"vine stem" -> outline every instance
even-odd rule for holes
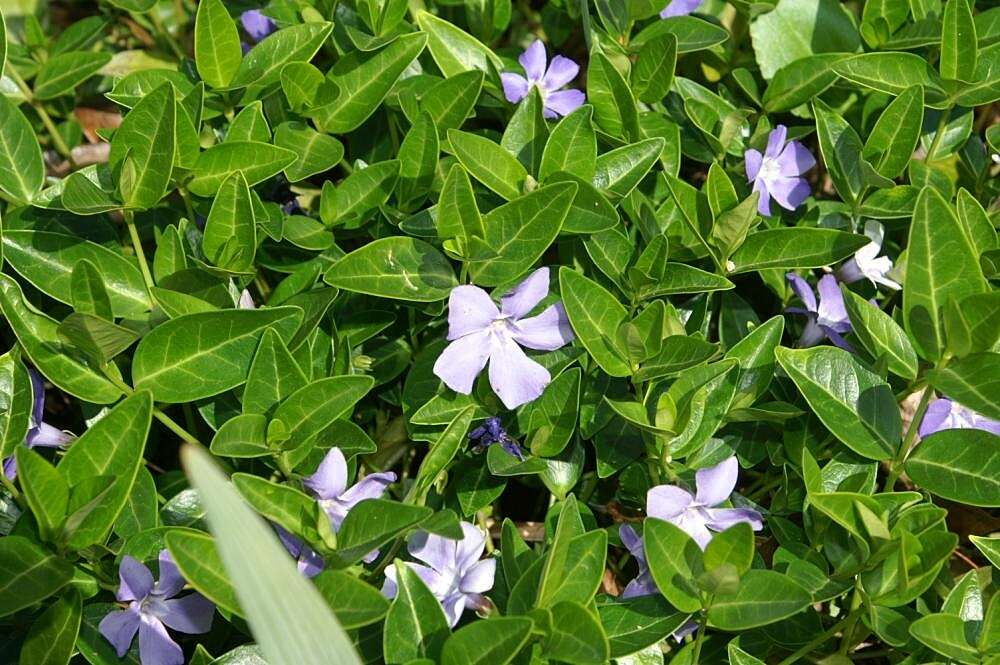
[[[933,388],[928,384],[922,392],[920,400],[911,420],[896,459],[891,463],[885,486],[885,491],[891,491],[902,472],[902,466],[915,439],[920,423],[923,419],[933,394]]]
[[[132,212],[128,210],[123,210],[123,215],[131,240],[134,249],[139,260],[140,268],[146,285],[152,296],[151,288],[155,285],[148,264],[137,229],[134,222],[134,216]]]
[[[160,409],[154,406],[153,412],[153,416],[185,442],[200,444],[197,438],[182,427]],[[134,389],[112,373],[104,371],[106,378],[128,396],[134,394]]]
[[[821,645],[827,641],[843,628],[848,622],[860,614],[860,610],[853,612],[843,619],[786,658],[781,661],[778,665],[792,665]]]
[[[73,158],[71,149],[63,138],[53,120],[44,107],[41,101],[36,99],[32,90],[12,67],[7,67],[4,73],[13,80],[28,102],[36,112],[49,134],[55,148],[70,164],[73,168],[77,166]]]
[[[926,162],[930,161],[931,157],[936,151],[942,139],[942,137],[952,110],[953,106],[949,105],[946,109],[942,110],[931,145],[928,150],[924,160]]]
[[[700,656],[707,628],[707,610],[703,610],[700,617],[698,630],[695,639],[693,652],[691,661],[693,665],[699,665],[700,661]]]

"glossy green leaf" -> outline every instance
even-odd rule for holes
[[[709,625],[728,631],[744,630],[777,622],[799,613],[810,605],[812,600],[808,592],[788,577],[777,572],[769,570],[751,569],[741,576],[739,587],[736,592],[730,595],[720,594],[714,598],[707,616]]]
[[[750,234],[742,246],[732,255],[731,260],[736,266],[730,272],[734,274],[772,268],[788,269],[795,268],[814,268],[833,264],[850,256],[870,241],[864,236],[830,229],[802,227],[798,228],[783,228],[762,230]]]
[[[619,326],[628,313],[616,297],[599,284],[571,269],[561,268],[559,274],[560,290],[567,315],[576,336],[601,368],[611,376],[628,376],[631,369],[617,346],[615,335]]]
[[[194,46],[195,60],[199,75],[212,88],[224,88],[230,83],[240,66],[242,55],[236,26],[225,5],[221,0],[207,0],[198,4],[194,33]]]
[[[51,605],[34,621],[21,647],[19,658],[20,665],[67,665],[75,650],[75,645],[80,628],[82,616],[82,607],[80,594],[75,590],[71,590],[59,598]]]
[[[0,539],[0,616],[5,617],[45,599],[58,591],[69,582],[72,576],[73,566],[68,560],[43,549],[25,537],[12,535]]]
[[[113,136],[109,162],[119,175],[119,193],[127,206],[140,209],[153,207],[168,191],[176,149],[176,114],[175,89],[171,84],[163,84],[141,99],[127,115]]]
[[[447,135],[449,146],[470,175],[508,201],[516,200],[523,191],[527,172],[515,156],[497,144],[485,137],[457,130],[450,130]]]
[[[422,580],[412,569],[398,561],[395,565],[397,588],[396,595],[386,617],[383,633],[383,647],[386,663],[408,663],[415,659],[425,657],[433,660],[437,659],[450,632],[448,622],[441,605]]]
[[[250,191],[242,172],[237,171],[222,183],[216,195],[206,220],[202,244],[206,257],[214,264],[222,268],[239,272],[252,268],[257,245],[256,225]]]
[[[0,189],[18,201],[29,202],[41,191],[45,176],[41,150],[36,136],[30,124],[18,107],[4,96],[0,94]]]
[[[232,141],[216,145],[201,153],[193,169],[193,176],[187,186],[191,193],[201,196],[214,196],[227,178],[235,171],[241,171],[249,186],[253,186],[279,173],[296,162],[296,153],[284,148],[260,142]]]
[[[904,378],[915,379],[918,371],[918,359],[913,347],[902,328],[895,320],[876,306],[865,300],[843,286],[845,308],[851,321],[853,331],[867,351],[875,358],[886,357],[890,371]]]
[[[35,79],[33,92],[37,99],[46,100],[52,99],[71,92],[110,62],[111,54],[99,52],[68,52],[59,54],[51,58],[44,63]]]
[[[451,264],[437,249],[425,242],[416,239],[396,236],[377,240],[367,244],[339,259],[324,275],[325,282],[340,289],[407,301],[432,302],[447,298],[451,291],[458,283]]]

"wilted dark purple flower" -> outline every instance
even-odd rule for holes
[[[947,398],[939,398],[931,402],[919,426],[918,432],[921,439],[939,431],[949,429],[979,429],[1000,436],[1000,422],[984,416]]]
[[[498,417],[490,417],[483,424],[472,430],[469,435],[469,439],[476,442],[476,448],[482,450],[493,444],[498,444],[507,452],[520,460],[524,460],[524,456],[518,443],[508,435]]]
[[[866,278],[876,285],[881,284],[893,290],[900,290],[902,285],[886,277],[893,267],[893,261],[887,256],[879,256],[884,238],[884,228],[881,223],[874,220],[868,220],[865,224],[864,233],[871,241],[868,245],[864,246],[855,253],[854,257],[845,262],[837,271],[837,276],[840,281],[850,283]]]
[[[150,569],[129,555],[123,557],[119,568],[120,584],[116,599],[128,605],[126,609],[109,612],[99,624],[99,632],[114,648],[119,658],[124,656],[138,631],[141,665],[181,665],[185,662],[181,648],[168,634],[166,628],[189,634],[200,634],[210,631],[215,607],[211,602],[199,593],[193,593],[180,598],[173,598],[185,587],[185,582],[166,549],[159,553],[160,578],[155,584]]]
[[[468,522],[461,522],[464,537],[458,541],[422,531],[409,540],[407,547],[409,554],[424,563],[405,562],[421,579],[440,602],[451,626],[456,625],[465,609],[482,609],[489,605],[483,594],[493,588],[496,565],[494,558],[480,559],[485,547],[485,539],[481,531]],[[394,598],[397,592],[396,569],[390,565],[386,570],[382,593],[389,598]]]
[[[64,447],[74,440],[75,436],[43,422],[45,398],[44,383],[39,373],[33,369],[28,369],[32,388],[33,402],[29,428],[24,443],[30,448],[37,447]],[[3,472],[8,479],[13,480],[17,474],[17,469],[15,456],[11,455],[3,461]]]
[[[748,181],[754,184],[753,191],[759,192],[758,212],[762,215],[771,216],[770,202],[772,198],[782,207],[793,211],[811,194],[808,182],[800,176],[816,165],[814,157],[803,144],[794,140],[786,142],[788,128],[779,124],[769,135],[767,147],[763,156],[758,150],[748,149],[745,153],[745,167]]]
[[[289,553],[296,561],[299,572],[309,579],[317,575],[324,569],[324,562],[321,556],[313,550],[300,539],[278,525],[273,524],[281,543]]]
[[[512,103],[518,103],[528,95],[532,86],[537,87],[541,96],[544,108],[543,116],[550,119],[569,114],[585,102],[585,94],[577,89],[559,90],[577,76],[580,67],[569,58],[558,55],[553,58],[551,63],[547,63],[545,48],[541,40],[536,40],[522,54],[518,60],[524,69],[526,77],[516,73],[505,72],[500,75],[506,99]]]
[[[693,497],[688,491],[674,485],[660,485],[648,490],[646,515],[670,522],[689,534],[703,550],[712,537],[712,531],[722,531],[740,522],[745,522],[755,530],[763,529],[762,516],[755,510],[747,508],[716,508],[725,501],[735,489],[739,468],[735,455],[712,467],[696,471],[696,493]]]
[[[380,498],[388,486],[396,480],[396,474],[392,472],[383,472],[370,474],[351,487],[347,487],[348,470],[345,457],[339,448],[333,447],[326,455],[315,473],[302,482],[316,497],[329,518],[334,531],[338,530],[350,510],[363,500]],[[365,556],[364,562],[369,563],[377,557],[378,549]]]
[[[512,409],[538,398],[552,379],[549,371],[526,355],[519,346],[537,350],[552,351],[572,341],[573,334],[561,302],[551,305],[535,317],[523,318],[549,293],[549,268],[541,268],[535,271],[512,291],[503,297],[499,309],[484,290],[471,284],[453,288],[449,301],[449,344],[435,363],[433,371],[451,389],[463,394],[471,393],[475,379],[489,361],[489,377],[492,388],[507,408]]]
[[[240,17],[241,23],[247,36],[255,43],[259,42],[277,30],[277,27],[273,20],[258,10],[254,9],[243,12]]]
[[[803,348],[817,345],[826,337],[836,345],[849,351],[853,351],[850,345],[843,339],[843,335],[851,331],[851,324],[844,304],[843,295],[834,276],[829,274],[825,275],[818,281],[817,288],[819,295],[818,305],[812,290],[804,279],[791,272],[786,275],[793,290],[806,307],[788,307],[786,312],[808,316],[808,320],[798,344]]]
[[[685,16],[690,14],[696,10],[701,5],[703,0],[671,0],[667,5],[660,13],[660,17],[664,19],[677,16]]]

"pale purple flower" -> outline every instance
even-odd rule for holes
[[[349,511],[363,500],[380,498],[390,484],[396,481],[396,474],[392,472],[384,472],[369,474],[349,488],[347,487],[348,471],[346,460],[341,450],[334,446],[326,455],[314,474],[302,482],[316,497],[328,516],[334,531],[338,531]],[[364,563],[369,563],[377,557],[378,549],[365,556]]]
[[[1000,422],[984,416],[947,398],[937,398],[928,407],[918,429],[918,434],[923,438],[940,431],[948,429],[978,429],[1000,436]]]
[[[521,346],[536,350],[553,351],[572,341],[573,334],[561,302],[551,305],[535,317],[523,318],[547,296],[549,288],[549,268],[539,268],[514,289],[502,298],[499,310],[485,290],[470,284],[453,288],[449,301],[449,344],[435,363],[433,371],[451,389],[463,394],[470,394],[475,379],[489,361],[489,380],[494,391],[509,410],[538,398],[552,379],[549,371],[524,353]]]
[[[29,427],[24,443],[30,448],[39,447],[64,447],[74,440],[75,436],[43,422],[45,398],[44,384],[42,378],[36,370],[29,368],[28,372],[32,388],[33,404]],[[13,480],[17,474],[16,457],[12,455],[3,461],[3,472],[8,479]]]
[[[641,596],[657,594],[659,590],[653,579],[645,557],[644,544],[643,540],[630,525],[620,525],[619,530],[619,536],[623,544],[636,561],[639,571],[637,577],[630,581],[619,597],[625,599]]]
[[[560,90],[577,76],[580,67],[572,60],[560,55],[554,56],[551,62],[547,64],[545,46],[540,40],[536,40],[522,54],[518,60],[524,69],[526,76],[511,72],[505,72],[500,75],[506,99],[512,103],[518,103],[528,95],[532,86],[537,87],[542,99],[544,108],[543,116],[550,119],[567,115],[585,102],[585,94],[577,89]]]
[[[452,540],[439,535],[421,532],[409,540],[407,547],[409,554],[423,563],[405,562],[421,579],[441,604],[451,626],[455,626],[466,608],[476,610],[486,608],[489,604],[483,595],[493,587],[496,565],[495,558],[480,559],[485,547],[485,537],[481,531],[468,522],[460,522],[464,537],[460,540]],[[382,593],[389,598],[395,598],[397,591],[396,569],[390,565],[386,570]]]
[[[884,228],[881,223],[874,220],[867,220],[864,229],[864,233],[871,241],[868,245],[864,246],[855,253],[854,257],[845,262],[837,271],[837,276],[842,282],[851,283],[866,278],[876,285],[881,284],[893,290],[901,290],[901,285],[887,276],[893,268],[893,261],[887,256],[878,256],[881,250],[884,238]]]
[[[703,0],[671,0],[667,5],[660,13],[660,17],[664,19],[677,16],[685,16],[690,14],[700,7]]]
[[[251,294],[248,289],[243,289],[237,304],[237,309],[248,309],[250,310],[257,309]]]
[[[686,532],[704,550],[712,537],[712,531],[722,531],[740,522],[748,523],[755,532],[763,528],[762,516],[755,510],[748,508],[721,508],[717,507],[728,499],[735,488],[739,469],[735,455],[712,467],[696,471],[696,493],[693,497],[689,492],[679,487],[670,485],[658,485],[647,492],[647,515],[670,522]]]
[[[322,557],[300,539],[278,525],[272,523],[281,543],[292,557],[296,560],[298,571],[307,578],[315,577],[324,569],[324,562]]]
[[[745,152],[745,167],[748,181],[753,183],[753,191],[759,192],[758,212],[762,215],[771,216],[770,202],[772,198],[782,207],[789,210],[794,210],[811,194],[808,182],[801,176],[815,165],[815,158],[802,143],[794,140],[786,142],[787,127],[779,125],[770,132],[766,149],[763,155],[757,150],[749,149]]]
[[[793,273],[786,274],[793,290],[806,307],[788,307],[786,312],[808,316],[808,320],[798,344],[803,348],[817,345],[826,337],[836,345],[849,351],[854,351],[844,339],[843,335],[851,331],[851,325],[845,306],[842,293],[834,276],[830,274],[822,276],[816,285],[819,296],[818,305],[816,297],[806,281]]]
[[[181,648],[167,633],[167,627],[182,633],[201,634],[210,631],[215,607],[211,602],[199,593],[192,593],[180,598],[174,598],[185,587],[185,582],[167,550],[162,550],[159,555],[160,580],[155,583],[149,569],[131,556],[124,556],[119,567],[120,585],[116,599],[128,604],[127,608],[110,612],[99,623],[99,632],[114,648],[120,659],[127,653],[137,631],[139,634],[139,652],[142,665],[182,665],[185,661]]]
[[[245,11],[241,15],[240,20],[246,34],[254,43],[258,43],[277,30],[277,27],[274,21],[269,17],[257,9]]]
[[[494,444],[498,444],[511,455],[523,461],[524,457],[522,450],[516,441],[510,437],[502,425],[500,418],[496,417],[490,417],[482,424],[469,433],[469,439],[476,443],[476,449],[480,451]]]

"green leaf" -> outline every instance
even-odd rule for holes
[[[183,577],[193,587],[222,609],[238,616],[243,616],[236,592],[227,574],[214,539],[209,534],[186,528],[172,528],[165,535],[164,542]]]
[[[150,389],[157,401],[176,403],[191,401],[218,394],[243,383],[246,379],[257,344],[266,329],[273,327],[283,339],[288,339],[297,327],[302,312],[297,308],[282,307],[257,310],[217,311],[185,315],[162,324],[143,337],[135,351],[132,364],[132,375],[136,389]]]
[[[419,496],[420,491],[426,493],[434,484],[441,473],[445,471],[461,447],[465,444],[474,413],[474,407],[468,406],[460,411],[436,440],[432,444],[421,464],[414,480],[415,484],[413,491],[415,496]]]
[[[482,217],[486,235],[481,241],[473,241],[473,262],[470,266],[474,282],[486,286],[494,286],[513,281],[531,268],[556,238],[568,213],[577,190],[576,185],[569,183],[560,183],[543,187],[531,193],[496,208]]]
[[[36,99],[49,100],[74,91],[79,86],[110,62],[111,54],[99,52],[69,52],[56,55],[45,61],[35,79],[33,92]]]
[[[196,195],[208,197],[216,195],[224,181],[235,171],[241,171],[249,186],[255,185],[279,173],[296,162],[298,156],[290,150],[265,143],[249,141],[231,141],[215,145],[200,154],[193,170],[193,178],[189,181],[187,186],[190,192]]]
[[[643,536],[646,557],[653,578],[661,592],[674,607],[683,612],[690,613],[700,611],[702,607],[700,596],[694,582],[704,571],[703,555],[696,542],[686,533],[672,523],[653,518],[648,518],[644,521]]]
[[[790,110],[815,98],[836,82],[838,75],[833,69],[834,64],[846,56],[846,54],[829,53],[798,58],[777,70],[764,93],[763,100],[764,107],[768,112],[775,113]]]
[[[549,135],[548,125],[543,116],[543,104],[541,95],[537,89],[530,89],[527,97],[518,104],[501,138],[501,146],[516,157],[529,173],[538,174],[543,151]]]
[[[708,611],[707,619],[710,626],[729,631],[745,630],[777,622],[799,613],[810,605],[812,601],[810,594],[786,575],[770,570],[752,569],[741,575],[739,587],[735,593],[730,595],[720,594],[715,597]]]
[[[113,321],[114,314],[109,295],[104,283],[104,278],[94,263],[87,259],[80,259],[73,265],[70,282],[72,305],[76,312],[92,315],[108,321]]]
[[[376,51],[354,51],[339,59],[326,78],[336,85],[341,93],[333,101],[308,112],[327,132],[338,134],[346,133],[356,129],[375,112],[399,77],[421,52],[428,41],[428,36],[420,32],[401,36]]]
[[[388,611],[390,603],[376,588],[343,571],[327,570],[313,578],[313,582],[344,628],[351,629],[370,624],[382,619]]]
[[[609,659],[610,649],[604,630],[595,614],[580,604],[569,602],[561,602],[550,608],[551,620],[551,631],[544,643],[543,652],[549,659],[585,665],[606,663]]]
[[[892,95],[899,95],[914,86],[923,86],[928,105],[935,108],[941,107],[944,94],[941,85],[940,79],[923,58],[915,54],[902,52],[881,52],[859,55],[839,61],[833,66],[838,75],[859,86]]]
[[[17,446],[15,456],[19,481],[29,506],[39,526],[40,533],[46,541],[55,542],[66,516],[69,503],[69,488],[66,481],[55,467],[36,452],[26,446]]]
[[[69,582],[73,574],[73,566],[67,559],[48,552],[22,536],[10,535],[0,539],[0,617],[5,617],[45,599],[58,591]]]
[[[296,153],[296,161],[283,171],[290,182],[297,182],[331,169],[340,162],[344,154],[343,145],[334,137],[317,132],[304,123],[292,121],[280,124],[275,131],[274,144]]]
[[[441,661],[443,665],[505,665],[513,660],[527,642],[534,622],[524,617],[497,617],[486,621],[478,621],[462,627],[447,639],[441,652]]]
[[[74,653],[76,640],[80,629],[82,614],[82,606],[81,597],[78,591],[72,589],[52,604],[34,621],[21,647],[19,658],[20,665],[67,665]]]
[[[668,21],[658,20],[653,22],[639,33],[632,42],[632,46],[639,48],[646,42],[666,34],[674,34],[678,44],[677,49],[678,55],[711,48],[728,40],[730,35],[725,28],[693,16],[677,16]]]
[[[139,392],[120,403],[94,424],[72,445],[59,464],[58,471],[72,488],[89,479],[99,476],[112,476],[115,480],[104,494],[101,501],[69,537],[69,545],[79,548],[102,542],[110,531],[126,503],[142,464],[145,446],[152,418],[152,399],[148,392]]]
[[[906,461],[906,473],[918,484],[934,494],[967,504],[992,507],[1000,504],[1000,484],[997,473],[1000,462],[1000,438],[986,431],[974,429],[950,429],[940,431],[924,439]]]
[[[334,187],[330,180],[324,185],[320,211],[321,217],[327,226],[339,225],[358,226],[368,214],[386,202],[395,188],[400,172],[401,162],[397,160],[389,160],[370,165],[349,175],[339,186]]]
[[[907,251],[906,278],[903,290],[903,310],[905,327],[920,356],[929,360],[938,360],[945,351],[942,311],[945,304],[949,299],[959,300],[969,295],[988,291],[978,260],[978,254],[964,227],[959,221],[951,205],[933,188],[924,188],[918,198],[909,232]]]
[[[122,199],[128,207],[141,209],[152,208],[168,192],[175,156],[176,114],[175,89],[171,84],[163,84],[140,100],[125,117],[121,125],[114,133],[108,162],[119,175],[119,189]]]
[[[412,568],[397,560],[395,564],[397,593],[387,614],[383,634],[383,648],[386,664],[403,664],[422,657],[436,661],[450,632],[448,621],[439,602]]]
[[[324,276],[324,281],[343,290],[414,302],[433,302],[445,299],[458,283],[451,265],[445,256],[428,243],[410,237],[394,236],[380,239],[362,246],[340,259],[329,268]]]
[[[837,0],[781,0],[773,10],[756,18],[750,25],[750,32],[757,61],[764,79],[770,80],[779,69],[799,59],[822,53],[850,53],[858,50],[860,39],[851,14]]]
[[[287,450],[311,444],[335,421],[350,412],[354,406],[374,386],[374,379],[367,375],[329,377],[313,381],[295,392],[277,406],[273,414],[273,420],[281,421],[287,427],[288,439],[280,446]]]
[[[610,654],[613,659],[635,653],[665,638],[685,622],[687,615],[676,610],[659,593],[625,599],[620,598],[613,602],[598,605],[598,611],[610,645]]]
[[[0,12],[0,79],[3,76],[6,62],[7,48],[7,43],[6,24],[2,12]]]
[[[448,130],[447,138],[452,151],[469,173],[487,187],[508,201],[513,201],[521,195],[528,172],[511,153],[487,138],[458,130]]]
[[[838,193],[846,203],[853,205],[857,203],[866,186],[862,153],[863,146],[860,138],[853,128],[835,111],[816,98],[813,102],[813,109],[822,156]]]
[[[0,95],[0,189],[18,201],[26,203],[31,202],[43,187],[45,175],[41,150],[36,136],[30,124],[18,107],[3,95]]]
[[[962,663],[977,663],[982,662],[979,652],[967,639],[967,627],[966,622],[961,616],[941,613],[928,615],[920,618],[910,624],[909,630],[912,636],[935,651],[957,660]]]
[[[968,296],[957,302],[953,300],[947,303],[944,315],[945,330],[949,348],[955,356],[961,358],[970,354],[992,349],[1000,339],[1000,291]]]
[[[664,147],[664,139],[657,137],[617,148],[601,155],[597,158],[593,183],[595,187],[604,191],[616,200],[627,196],[645,176],[656,162]]]
[[[459,128],[472,111],[478,99],[484,83],[484,75],[482,71],[475,70],[456,74],[432,86],[420,100],[420,110],[430,113],[438,130],[439,135],[451,129]]]
[[[315,540],[320,539],[316,533],[316,520],[319,506],[313,498],[292,487],[271,482],[260,477],[245,473],[236,473],[231,478],[234,485],[243,497],[258,513],[269,521],[278,524],[292,533],[309,535]]]
[[[241,171],[236,171],[222,183],[214,200],[205,224],[202,245],[206,258],[218,267],[237,272],[247,271],[253,268],[257,243],[254,210],[247,182]]]
[[[484,236],[482,220],[467,171],[459,164],[455,164],[451,168],[443,183],[437,206],[437,219],[435,220],[438,236],[445,239],[459,237],[467,242],[472,236]]]
[[[270,414],[279,403],[307,384],[307,378],[281,338],[272,328],[264,332],[251,365],[243,398],[243,414]]]
[[[668,93],[672,83],[677,56],[677,37],[672,34],[667,34],[645,42],[639,50],[639,54],[631,73],[631,84],[637,98],[644,103],[655,103],[663,99]]]
[[[570,173],[589,182],[593,179],[597,154],[596,134],[592,124],[593,107],[585,104],[563,118],[552,131],[546,143],[538,173],[540,179],[545,182],[551,175],[560,171]]]
[[[1000,385],[1000,353],[984,352],[971,355],[950,363],[945,367],[932,371],[927,378],[933,387],[940,392],[981,414],[993,420],[1000,420],[1000,405],[996,398]]]
[[[977,49],[972,45],[976,44],[976,29],[970,4],[967,0],[946,0],[944,8],[942,22],[941,49],[938,67],[942,78],[948,80],[973,81],[977,62]]]
[[[206,0],[198,4],[194,33],[194,46],[195,60],[199,75],[212,88],[225,88],[230,82],[239,68],[242,56],[237,28],[226,7],[221,0]]]
[[[348,514],[337,533],[337,549],[329,562],[338,567],[347,567],[359,561],[372,551],[381,547],[393,539],[402,535],[431,516],[433,512],[430,508],[408,505],[382,499],[369,499],[357,504]]]
[[[233,417],[222,424],[211,441],[210,450],[214,455],[238,458],[246,458],[261,457],[271,455],[274,451],[267,445],[266,436],[268,420],[263,414],[251,413],[245,413]]]
[[[271,142],[271,132],[260,101],[256,101],[244,107],[232,120],[226,132],[224,141],[228,142],[241,141],[253,141],[267,143]]]
[[[775,351],[778,362],[796,385],[813,410],[830,432],[855,452],[869,459],[886,460],[894,455],[899,444],[887,434],[899,428],[899,413],[889,387],[881,378],[865,369],[847,351],[832,347],[815,347],[810,349],[794,350],[779,348]],[[882,428],[876,429],[882,418],[894,418],[895,427],[888,423]],[[891,402],[892,413],[885,412],[890,406]]]
[[[426,33],[428,38],[427,45],[432,57],[445,77],[452,77],[466,71],[479,70],[488,73],[504,70],[504,65],[497,55],[481,42],[451,23],[426,11],[422,10],[417,13],[416,20],[422,31]]]
[[[48,295],[64,303],[73,304],[76,296],[73,274],[78,262],[85,261],[91,264],[105,288],[113,315],[117,317],[138,317],[151,309],[151,302],[140,271],[134,262],[102,245],[68,234],[36,230],[4,230],[2,240],[5,259],[17,272]]]
[[[219,552],[251,629],[267,660],[272,665],[323,665],[356,664],[360,661],[348,637],[314,586],[302,577],[268,525],[248,508],[207,453],[190,445],[182,450],[182,460],[193,485],[198,491],[207,509],[209,525],[214,533]]]
[[[242,100],[244,104],[264,95],[262,93],[279,82],[282,69],[289,63],[309,62],[329,36],[333,27],[333,23],[323,22],[307,22],[297,24],[277,31],[253,47],[243,59],[229,84],[230,89],[246,88]]]
[[[876,306],[849,290],[846,286],[842,286],[845,307],[851,322],[853,331],[867,351],[876,359],[883,357],[887,358],[889,370],[901,377],[912,380],[916,378],[918,370],[918,359],[911,343],[903,330],[895,320]]]
[[[799,227],[767,229],[751,233],[741,247],[732,255],[731,260],[736,266],[730,272],[734,274],[761,270],[768,268],[784,269],[801,268],[815,268],[834,264],[852,255],[859,249],[870,242],[866,236],[826,228]]]
[[[567,267],[562,267],[559,273],[560,290],[568,318],[576,336],[601,368],[611,376],[629,376],[631,368],[616,345],[615,338],[618,327],[626,318],[627,311],[617,298],[598,283]]]
[[[880,116],[864,145],[863,157],[870,162],[877,172],[888,179],[898,177],[905,169],[920,137],[924,104],[922,87],[914,86],[906,90],[890,103]]]
[[[19,350],[15,348],[0,356],[0,459],[7,459],[24,442],[31,420],[34,404],[33,386],[27,370],[21,361]]]
[[[639,139],[638,117],[636,103],[632,91],[621,74],[604,54],[597,50],[591,52],[591,57],[587,71],[587,101],[594,106],[594,120],[607,134],[617,137],[623,137],[633,141]]]

